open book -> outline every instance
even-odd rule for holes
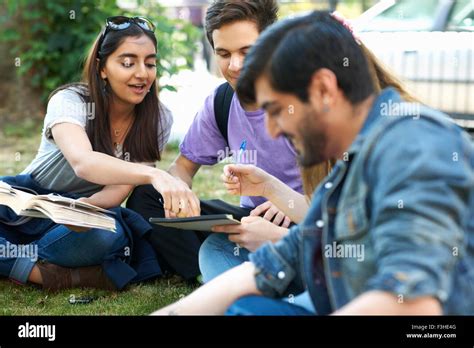
[[[34,195],[12,187],[3,181],[0,181],[0,205],[4,205],[10,208],[19,216],[23,216],[37,218],[45,218],[50,219],[56,223],[61,224],[89,228],[94,228],[107,230],[112,232],[116,232],[115,220],[105,214],[114,214],[113,212],[85,203],[53,194],[45,195]]]
[[[186,230],[203,231],[211,231],[212,226],[223,225],[239,225],[240,221],[234,219],[232,215],[224,214],[217,214],[213,215],[205,215],[196,217],[178,218],[149,218],[150,223],[168,227]]]

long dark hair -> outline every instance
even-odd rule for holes
[[[247,55],[237,84],[236,91],[241,101],[251,104],[255,102],[255,82],[260,76],[267,75],[272,86],[276,90],[296,95],[303,102],[308,101],[308,88],[312,74],[319,69],[323,67],[330,69],[336,75],[339,87],[344,93],[347,99],[354,105],[362,101],[371,94],[387,87],[393,87],[406,99],[410,101],[416,100],[404,87],[402,83],[387,69],[380,62],[370,50],[362,44],[358,44],[350,31],[326,11],[316,11],[304,16],[283,20],[269,27],[259,38]]]
[[[401,82],[383,65],[367,47],[356,42],[351,32],[325,11],[316,11],[304,16],[283,20],[269,27],[259,38],[247,55],[237,85],[236,91],[241,101],[250,104],[256,103],[255,81],[262,76],[267,76],[273,88],[281,92],[294,94],[303,102],[308,101],[308,88],[312,74],[321,67],[327,67],[335,73],[339,86],[353,105],[365,99],[372,93],[388,87],[394,87],[406,101],[418,101],[405,88]],[[300,168],[305,195],[309,198],[316,187],[329,173],[334,165],[334,159],[308,168]]]
[[[99,34],[91,48],[86,59],[82,75],[82,82],[68,84],[60,87],[51,93],[50,98],[59,91],[72,88],[80,96],[84,103],[93,103],[95,111],[94,117],[87,118],[86,132],[94,150],[103,153],[114,156],[110,129],[109,114],[109,108],[112,96],[112,92],[109,85],[100,77],[100,71],[105,65],[109,56],[119,47],[126,37],[138,37],[145,35],[151,39],[156,49],[157,43],[155,35],[151,32],[145,31],[133,23],[128,29],[117,31],[111,30],[104,36],[104,30]],[[161,157],[158,144],[162,142],[163,133],[161,116],[161,111],[156,84],[156,79],[142,102],[135,106],[135,118],[130,130],[124,142],[122,151],[126,160],[137,162],[152,162],[159,161]]]

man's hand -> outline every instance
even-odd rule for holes
[[[250,216],[259,216],[264,214],[263,218],[271,222],[276,225],[281,227],[288,228],[292,220],[281,211],[270,201],[267,201],[262,204],[258,206],[250,212]]]
[[[288,229],[276,225],[260,217],[252,216],[242,218],[240,225],[226,225],[214,226],[212,229],[213,232],[229,233],[229,240],[253,252],[266,242],[277,242],[288,233]]]
[[[268,187],[273,177],[261,169],[252,165],[233,164],[224,166],[224,173],[220,176],[229,194],[235,195],[252,196],[261,196],[265,197],[265,192],[269,189]]]

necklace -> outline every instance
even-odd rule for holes
[[[119,137],[122,131],[123,127],[119,129],[113,129],[114,135],[115,137]],[[125,133],[127,133],[130,128],[132,123],[133,123],[133,119],[128,125]]]
[[[130,121],[122,137],[119,138],[123,128],[121,129],[113,129],[114,135],[116,139],[113,144],[115,149],[119,149],[121,145],[121,143],[126,137],[132,125],[134,122],[133,118],[131,122]]]

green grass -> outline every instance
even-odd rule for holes
[[[6,280],[0,280],[0,315],[147,315],[156,310],[169,304],[190,293],[194,289],[176,277],[158,279],[152,282],[130,286],[125,290],[118,292],[110,292],[102,290],[88,289],[74,289],[53,293],[49,293],[29,285],[21,286]],[[88,304],[70,304],[69,300],[73,298],[77,299],[86,296],[94,297],[94,301]]]
[[[173,302],[190,293],[194,288],[183,281],[178,276],[163,278],[147,283],[129,286],[126,290],[119,292],[112,292],[90,289],[75,289],[54,293],[48,293],[31,285],[22,286],[11,282],[4,278],[0,280],[0,315],[147,315],[155,310]],[[21,172],[35,156],[40,140],[40,126],[30,122],[26,122],[19,125],[10,125],[2,126],[0,133],[0,176],[15,175]],[[228,195],[220,182],[223,164],[219,164],[212,167],[205,166],[200,169],[193,182],[193,191],[202,199],[216,198],[225,200],[234,204],[238,204],[238,197]],[[171,143],[164,152],[162,160],[158,165],[160,169],[167,169],[179,152],[177,143]],[[77,298],[91,295],[95,300],[88,304],[70,304],[68,300],[72,297]]]

